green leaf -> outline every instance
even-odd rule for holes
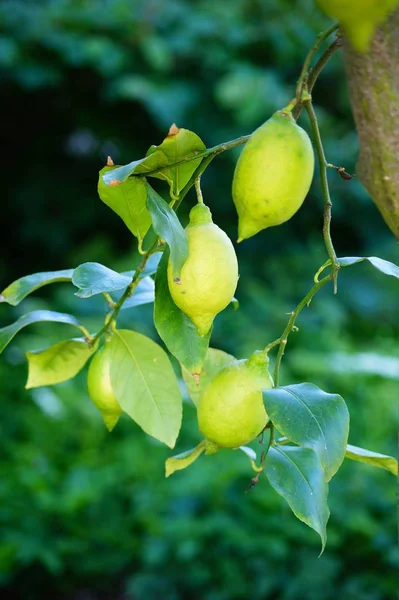
[[[296,516],[319,534],[322,542],[322,554],[326,543],[326,525],[330,514],[327,503],[328,487],[324,478],[324,471],[316,454],[312,449],[289,446],[280,447],[272,446],[269,450],[266,461],[266,467],[265,471],[271,485],[287,502]]]
[[[173,124],[168,135],[159,146],[152,145],[147,153],[148,157],[160,151],[166,156],[169,164],[175,163],[204,151],[207,148],[198,135],[191,131],[183,128],[178,128]],[[189,181],[202,159],[194,160],[171,167],[162,169],[162,171],[152,176],[169,181],[172,196],[177,196]]]
[[[124,222],[133,235],[138,238],[140,245],[151,224],[151,217],[146,207],[147,195],[145,180],[143,177],[132,177],[123,182],[113,181],[110,186],[106,185],[103,180],[103,174],[113,175],[116,167],[104,167],[99,173],[98,192],[101,200],[115,212]]]
[[[0,354],[17,333],[25,326],[39,322],[58,322],[72,325],[78,328],[79,330],[84,331],[84,329],[72,315],[65,314],[46,310],[37,310],[26,314],[20,317],[17,321],[12,324],[0,329]]]
[[[131,175],[144,175],[150,171],[161,168],[167,165],[168,161],[167,157],[160,151],[159,152],[151,153],[151,155],[135,161],[123,166],[104,167],[100,172],[100,177],[101,181],[98,185],[103,184],[110,187],[115,187],[128,180]]]
[[[183,365],[182,368],[182,375],[187,387],[189,395],[195,406],[198,406],[199,400],[203,389],[214,376],[225,366],[235,360],[233,356],[217,349],[208,348],[200,377],[192,375]]]
[[[200,337],[196,328],[192,321],[175,305],[169,291],[167,276],[167,268],[169,253],[166,249],[161,260],[156,274],[155,287],[154,323],[159,335],[169,350],[184,366],[191,373],[199,375],[201,373],[206,353],[208,348],[211,331],[205,337]]]
[[[165,463],[165,477],[168,477],[177,471],[182,470],[186,468],[196,461],[199,456],[204,452],[205,448],[205,440],[202,440],[198,446],[188,451],[182,453],[173,457],[168,458]]]
[[[362,261],[367,261],[371,264],[377,269],[381,272],[387,275],[392,276],[399,279],[399,267],[393,263],[383,259],[376,257],[345,257],[343,258],[339,258],[338,260],[342,267],[346,267]]]
[[[346,447],[349,431],[349,414],[345,403],[340,395],[326,393],[312,383],[303,383],[263,391],[263,395],[267,413],[278,430],[296,444],[306,448],[311,448],[316,452],[325,471],[326,481],[329,481],[339,468],[345,456]]]
[[[51,283],[66,282],[70,282],[72,278],[73,269],[66,269],[68,270],[63,270],[48,272],[37,273],[20,278],[9,285],[0,295],[0,303],[5,302],[13,306],[17,306],[25,297],[40,288]]]
[[[88,298],[98,294],[124,289],[132,282],[132,275],[120,274],[96,262],[87,262],[77,267],[73,272],[72,281],[75,286],[80,289],[75,295],[81,298]]]
[[[144,279],[140,280],[132,296],[125,301],[122,306],[122,310],[133,307],[154,302],[155,296],[155,287],[154,280],[150,277],[145,277]]]
[[[155,253],[147,260],[146,265],[141,274],[140,277],[141,278],[151,275],[155,274],[157,270],[160,261],[162,257],[162,251],[160,250]]]
[[[96,348],[89,346],[83,339],[70,339],[56,344],[43,350],[35,351],[26,353],[29,369],[26,389],[55,384],[62,382],[74,377],[83,367]]]
[[[345,456],[346,458],[388,470],[395,475],[398,475],[398,461],[393,457],[377,453],[355,446],[348,444]]]
[[[169,247],[173,273],[173,277],[176,279],[180,277],[181,270],[188,256],[188,242],[186,233],[174,211],[160,195],[147,183],[147,205],[152,217],[153,227],[158,236],[165,240]]]
[[[115,332],[110,344],[111,359],[110,364],[110,372],[112,388],[121,407],[145,432],[173,448],[180,429],[182,414],[182,400],[177,380],[171,364],[167,355],[162,348],[153,341],[141,334],[127,330],[120,330]]]

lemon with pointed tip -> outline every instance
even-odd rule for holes
[[[123,412],[114,394],[111,383],[110,372],[110,353],[107,343],[97,351],[91,361],[88,372],[87,382],[89,395],[94,404],[100,411],[107,429],[110,431],[114,428]]]
[[[206,450],[207,455],[214,453],[220,448],[235,448],[247,444],[260,434],[269,420],[263,402],[262,390],[271,388],[274,384],[268,370],[269,359],[266,353],[259,351],[251,355],[248,359],[240,360],[235,360],[219,371],[203,390],[198,406],[198,422],[201,433],[205,436],[208,446]]]
[[[317,0],[320,7],[327,15],[338,20],[344,32],[348,37],[353,47],[359,52],[366,53],[369,49],[372,38],[378,26],[382,25],[389,15],[399,4],[399,0]]]
[[[312,145],[307,133],[297,125],[290,113],[278,111],[252,134],[239,157],[234,173],[232,193],[239,219],[238,229],[239,237],[238,241],[249,238],[264,229],[281,224],[290,219],[300,208],[310,188],[314,171],[314,155]]]
[[[229,305],[234,295],[238,280],[238,266],[237,259],[232,242],[223,230],[213,223],[211,213],[208,207],[203,204],[197,204],[190,212],[189,223],[186,230],[188,241],[188,257],[182,268],[180,278],[174,280],[171,261],[168,265],[168,284],[171,296],[176,305],[189,317],[196,327],[200,336],[206,335],[209,331],[216,315]]]

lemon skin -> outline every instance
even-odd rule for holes
[[[110,355],[107,344],[96,352],[90,364],[88,372],[87,383],[89,395],[96,407],[100,410],[105,424],[108,430],[112,431],[123,412],[113,392],[110,377]]]
[[[311,142],[306,132],[298,126],[290,114],[281,111],[276,113],[253,133],[244,148],[238,160],[234,174],[232,192],[239,219],[239,242],[252,236],[264,229],[281,224],[290,219],[301,206],[310,188],[314,171],[314,155]]]
[[[235,448],[247,444],[260,434],[268,422],[268,418],[263,401],[262,390],[271,388],[273,384],[265,363],[257,365],[251,364],[248,359],[233,362],[218,372],[205,388],[201,396],[198,408],[198,422],[200,431],[211,444],[213,451],[218,447],[223,448]]]
[[[231,301],[234,295],[238,280],[238,264],[234,248],[229,238],[222,229],[212,222],[209,208],[203,205],[198,205],[190,212],[190,223],[186,229],[188,241],[188,257],[181,271],[180,279],[174,280],[171,263],[168,264],[168,284],[171,296],[176,305],[190,318],[196,327],[200,336],[206,335],[209,331],[216,315],[224,309]]]

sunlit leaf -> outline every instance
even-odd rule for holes
[[[349,431],[349,414],[345,403],[341,396],[327,393],[311,383],[303,383],[263,391],[266,410],[273,423],[280,432],[295,443],[306,448],[311,448],[316,452],[325,471],[327,482],[337,472],[344,458]]]
[[[168,458],[165,462],[165,476],[168,477],[177,471],[182,470],[186,468],[195,462],[200,455],[204,452],[205,448],[205,440],[202,440],[198,446],[188,451],[182,453],[173,457]]]
[[[182,399],[176,377],[168,357],[164,350],[152,340],[141,334],[127,330],[117,330],[110,343],[111,360],[110,365],[110,376],[113,390],[120,406],[145,432],[173,448],[180,429],[182,414]]]
[[[372,466],[385,469],[398,476],[398,462],[396,458],[389,456],[377,453],[355,446],[348,444],[345,457],[356,461],[368,464]]]
[[[66,269],[57,271],[37,273],[20,278],[9,285],[0,295],[0,302],[5,302],[13,306],[18,305],[25,297],[43,286],[54,283],[65,282],[70,282],[73,274],[73,269]]]
[[[43,350],[34,351],[26,353],[29,368],[26,389],[42,386],[56,384],[67,380],[74,377],[83,367],[96,348],[87,344],[83,339],[72,339],[63,341]]]
[[[151,224],[151,217],[146,207],[147,195],[145,180],[143,177],[131,177],[125,181],[115,184],[116,180],[108,186],[103,180],[103,174],[112,176],[116,168],[114,167],[104,167],[99,173],[98,192],[101,200],[115,212],[124,222],[133,235],[138,238],[140,245]]]
[[[169,164],[173,164],[187,158],[203,152],[206,148],[204,144],[197,134],[189,130],[172,125],[168,135],[159,146],[152,145],[147,153],[148,157],[160,151],[166,156]],[[165,168],[160,172],[153,176],[168,181],[171,187],[172,195],[177,196],[188,182],[202,159],[198,159],[182,163],[173,167]]]
[[[266,467],[265,471],[271,485],[287,502],[296,516],[319,534],[322,542],[322,553],[326,543],[326,525],[330,514],[327,503],[328,487],[325,481],[323,468],[315,452],[310,449],[291,446],[272,446],[269,450],[266,461]]]

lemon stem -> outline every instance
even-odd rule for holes
[[[200,183],[201,176],[198,176],[195,181],[195,187],[197,198],[198,203],[200,204],[204,204],[204,202],[201,188]]]

